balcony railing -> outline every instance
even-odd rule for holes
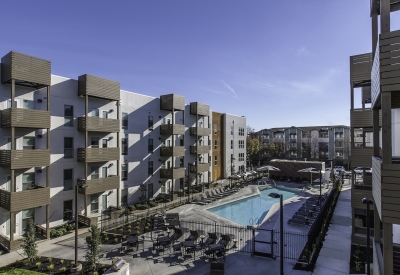
[[[5,128],[14,127],[28,128],[43,129],[50,129],[50,112],[48,111],[37,110],[17,108],[10,108],[1,111],[1,127]]]
[[[197,167],[196,164],[189,164],[189,171],[192,173],[199,173],[208,172],[210,168],[210,164],[208,163],[199,163]]]
[[[351,151],[351,166],[354,167],[366,167],[368,168],[373,166],[371,166],[372,164],[371,158],[373,155],[373,148],[352,148]]]
[[[172,109],[177,110],[184,110],[185,108],[185,98],[186,97],[175,94],[166,94],[168,95],[164,95],[160,96],[160,109],[163,110],[169,110],[171,111]]]
[[[109,177],[94,179],[78,179],[78,184],[80,185],[85,184],[88,186],[85,188],[79,188],[79,193],[87,195],[95,194],[119,188],[120,181],[120,177],[115,175],[110,175]]]
[[[371,74],[372,58],[372,54],[370,53],[365,53],[367,54],[363,54],[352,56],[350,58],[350,80],[352,84],[356,87],[361,86],[367,84],[371,81]]]
[[[160,171],[160,178],[171,179],[175,179],[184,178],[185,176],[185,168],[169,168],[171,169],[165,168],[161,168]]]
[[[34,189],[17,192],[11,192],[4,190],[0,190],[0,207],[12,212],[27,209],[33,208],[50,204],[50,187],[35,186],[37,187]]]
[[[78,161],[90,163],[91,162],[104,162],[108,161],[117,160],[120,158],[119,153],[119,148],[78,148]]]
[[[164,146],[162,147],[160,147],[160,156],[168,157],[177,156],[184,156],[185,154],[185,147],[183,146],[173,146],[168,147]]]
[[[20,169],[36,167],[42,167],[50,165],[50,150],[46,149],[36,149],[32,150],[0,150],[0,164],[3,166],[9,166],[13,169]]]
[[[162,124],[160,127],[160,134],[165,135],[184,135],[185,131],[185,126],[180,124]]]
[[[211,134],[211,130],[210,128],[194,127],[190,127],[190,135],[207,136],[209,136]]]
[[[120,100],[120,83],[118,82],[102,78],[86,74],[78,77],[78,94],[81,96],[86,96],[86,95],[94,97],[112,100]]]
[[[78,119],[78,130],[81,131],[85,131],[104,132],[108,132],[112,133],[115,132],[119,132],[120,126],[120,120],[116,119],[112,119],[95,117],[81,117],[79,118]]]
[[[211,148],[210,146],[190,146],[190,153],[193,154],[208,154],[210,152]]]
[[[190,105],[190,113],[194,115],[209,116],[210,114],[210,107],[209,105],[198,102],[191,102]]]

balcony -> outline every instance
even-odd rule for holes
[[[210,164],[208,163],[199,163],[197,167],[196,168],[196,164],[189,164],[189,171],[192,173],[199,173],[208,172],[210,168]]]
[[[373,148],[352,148],[351,151],[351,166],[354,167],[368,167],[366,168],[372,167],[372,164],[371,159],[373,155]]]
[[[373,126],[373,110],[367,109],[355,109],[350,111],[351,127],[356,128],[372,128]],[[379,124],[381,127],[382,123],[382,115],[380,110],[379,112]]]
[[[0,207],[12,212],[27,209],[33,208],[50,204],[50,188],[48,187],[37,186],[35,189],[21,191],[19,192],[9,192],[5,190],[0,190]]]
[[[11,80],[14,79],[16,85],[32,87],[37,89],[52,85],[51,84],[51,62],[47,60],[12,51],[11,51],[1,59],[1,83],[11,83]]]
[[[165,157],[172,157],[185,156],[185,147],[183,146],[173,146],[168,147],[165,146],[161,147],[160,148],[160,156]]]
[[[106,99],[111,100],[120,100],[120,83],[102,78],[86,74],[85,74],[78,77],[78,96],[90,96],[98,98]]]
[[[202,136],[209,136],[211,134],[211,130],[210,128],[194,127],[190,127],[190,135],[192,135],[197,136],[195,135]]]
[[[399,42],[400,36],[400,30],[391,32],[380,34],[380,35],[378,40],[371,73],[371,103],[374,108],[379,108],[381,105],[381,92],[392,92],[391,103],[393,108],[400,108],[400,76],[400,67],[399,63],[400,51],[400,46]]]
[[[160,127],[160,134],[163,135],[184,135],[185,131],[185,126],[180,124],[162,124]]]
[[[5,128],[14,127],[28,128],[43,129],[50,129],[50,111],[35,110],[18,108],[10,108],[1,111],[1,127]]]
[[[350,57],[350,80],[354,87],[360,87],[369,85],[371,81],[371,77],[372,57],[372,53],[366,53],[364,54],[356,55]]]
[[[374,201],[381,218],[382,222],[400,224],[400,213],[398,210],[400,207],[400,202],[398,198],[400,197],[400,188],[398,183],[400,182],[400,164],[396,163],[384,164],[379,157],[372,157],[372,186]]]
[[[183,96],[178,95],[174,94],[167,94],[169,95],[164,95],[160,96],[160,109],[163,110],[170,110],[168,111],[177,110],[184,110],[185,108],[185,97]]]
[[[105,162],[119,159],[119,148],[78,148],[78,161],[83,162],[89,163],[96,162]]]
[[[46,149],[36,149],[32,150],[0,150],[0,164],[3,166],[8,166],[12,169],[22,169],[36,167],[42,167],[50,165],[50,150]]]
[[[160,178],[171,179],[175,179],[184,178],[185,176],[185,168],[169,168],[171,169],[165,168],[161,168],[160,171]]]
[[[120,120],[116,119],[112,119],[95,117],[81,117],[79,118],[78,119],[78,130],[81,131],[105,132],[113,133],[115,132],[119,132],[120,126]]]
[[[210,114],[210,107],[209,105],[198,102],[191,102],[190,105],[190,114],[194,115],[209,116]]]
[[[100,193],[110,190],[118,189],[120,184],[120,177],[115,175],[110,175],[109,177],[94,179],[90,179],[86,180],[82,179],[78,179],[78,184],[80,185],[85,184],[88,186],[85,188],[80,188],[79,187],[78,192],[85,195],[88,195]]]
[[[190,146],[190,153],[193,154],[208,154],[210,151],[211,150],[210,146]]]

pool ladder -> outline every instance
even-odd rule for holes
[[[254,218],[256,219],[250,218],[249,221],[249,225],[253,226],[254,225],[259,225],[255,222],[258,220],[258,217]]]

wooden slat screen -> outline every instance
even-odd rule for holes
[[[365,53],[367,54],[363,54],[352,56],[350,56],[350,80],[352,84],[355,84],[371,80],[372,55],[371,53]]]
[[[79,118],[78,119],[78,130],[81,131],[88,131],[103,132],[107,132],[111,133],[120,131],[120,120],[118,119],[101,118],[97,117],[81,117]]]
[[[352,148],[351,151],[351,167],[364,167],[368,168],[372,167],[373,148]]]
[[[78,161],[84,161],[89,163],[92,162],[100,162],[107,161],[116,160],[120,159],[119,148],[78,148]]]
[[[369,109],[354,109],[353,111],[352,109],[350,113],[351,117],[351,126],[355,128],[369,128],[373,127],[373,110]],[[379,110],[379,124],[381,127],[382,123],[382,117],[381,110]]]
[[[40,187],[32,190],[26,190],[18,192],[11,192],[11,202],[10,211],[18,211],[31,208],[42,206],[50,204],[50,187]]]
[[[102,78],[86,74],[78,77],[78,95],[83,96],[87,95],[90,96],[107,99],[112,100],[120,100],[120,83],[118,82]]]
[[[160,96],[160,109],[165,110],[173,110],[171,109],[178,110],[184,110],[185,108],[185,97],[183,96],[178,95],[174,94],[166,94],[168,95],[164,95]]]
[[[34,110],[18,108],[9,109],[3,110],[1,112],[1,126],[7,128],[12,127],[34,128],[39,129],[49,129],[51,121],[50,116],[50,111]]]
[[[209,136],[211,134],[211,130],[210,128],[194,127],[190,127],[190,134],[192,135],[196,135],[196,132],[198,136]]]
[[[88,188],[80,188],[78,192],[84,194],[88,195],[100,193],[110,190],[118,189],[119,187],[120,181],[120,177],[115,175],[112,175],[108,177],[89,180],[78,180],[78,184],[86,184]]]

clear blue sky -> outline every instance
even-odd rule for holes
[[[162,94],[175,93],[186,96],[186,102],[198,101],[210,104],[211,108],[216,111],[246,116],[248,124],[257,130],[270,127],[344,124],[349,125],[350,92],[349,81],[349,56],[371,51],[369,1],[355,0],[322,1],[318,0],[290,1],[255,0],[250,1],[216,0],[189,1],[185,0],[132,1],[2,1],[0,56],[13,50],[52,60],[52,74],[75,78],[82,74],[87,73],[118,81],[122,89],[157,97]],[[399,29],[399,17],[396,13],[392,15],[393,28]]]

